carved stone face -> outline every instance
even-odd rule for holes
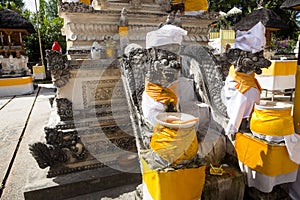
[[[271,61],[265,58],[262,51],[256,53],[252,53],[240,50],[241,49],[229,49],[227,53],[226,51],[226,56],[227,58],[229,63],[233,64],[235,68],[235,71],[245,73],[249,73],[247,74],[254,72],[257,74],[261,74],[262,72],[262,68],[267,68],[271,65]]]
[[[169,51],[158,49],[152,49],[150,53],[151,54],[152,54],[153,63],[150,69],[147,73],[147,80],[151,82],[166,87],[170,84],[178,79],[180,72],[181,67],[180,62],[177,55]]]

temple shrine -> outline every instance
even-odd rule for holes
[[[28,35],[35,32],[33,25],[22,17],[17,13],[11,10],[7,9],[2,9],[0,12],[0,53],[0,96],[16,95],[29,94],[33,92],[33,86],[31,72],[27,66],[28,58],[25,54],[23,36]]]
[[[41,169],[48,168],[41,185],[37,180],[31,179],[24,194],[26,199],[54,199],[59,191],[60,198],[64,199],[130,184],[139,184],[135,191],[140,199],[243,199],[247,188],[245,181],[246,176],[240,169],[239,164],[249,165],[247,157],[243,157],[246,146],[252,138],[239,129],[236,135],[237,146],[235,148],[225,131],[230,121],[225,105],[221,98],[224,81],[227,75],[224,71],[233,65],[242,73],[254,72],[270,65],[270,61],[264,58],[260,48],[258,52],[236,49],[226,52],[227,60],[217,59],[207,47],[209,31],[208,24],[218,19],[218,14],[207,12],[207,1],[201,1],[200,8],[187,7],[183,4],[160,0],[155,2],[147,0],[116,1],[112,0],[75,1],[65,0],[58,3],[59,16],[65,20],[62,32],[66,37],[67,45],[67,55],[55,49],[46,51],[47,66],[51,74],[53,84],[58,89],[55,98],[51,99],[51,117],[44,129],[46,142],[38,142],[30,145],[29,149]],[[281,173],[291,172],[294,179],[297,166],[292,162],[291,168]],[[159,108],[161,113],[157,114],[155,109],[151,110],[151,100]],[[171,124],[165,120],[180,120],[187,124]],[[180,133],[179,143],[171,141],[173,136]],[[167,100],[156,94],[162,91],[169,96]],[[270,192],[274,184],[262,192]],[[275,149],[287,149],[284,145]],[[286,152],[283,157],[290,161]],[[273,175],[282,175],[277,170]],[[251,60],[251,68],[246,68]],[[282,164],[285,160],[277,160]],[[263,150],[268,149],[268,143]],[[160,144],[161,139],[166,142]],[[186,147],[187,140],[191,140]],[[236,149],[240,155],[236,156]]]

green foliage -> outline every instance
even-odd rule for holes
[[[281,55],[295,53],[293,52],[296,46],[296,42],[295,40],[291,40],[287,39],[278,41],[276,38],[273,38],[272,45],[273,50],[275,50],[276,54],[277,54]]]
[[[16,12],[21,13],[24,6],[24,4],[22,0],[16,0],[13,2],[14,1],[8,2],[7,2],[4,4],[0,4],[0,9],[4,8],[7,9],[9,8],[10,9]]]
[[[65,37],[61,33],[61,29],[63,26],[63,19],[57,16],[57,0],[46,1],[44,0],[40,0],[39,17],[39,23],[38,22],[36,13],[32,13],[28,11],[23,12],[23,16],[29,20],[34,26],[37,32],[39,24],[40,29],[41,40],[43,52],[43,56],[45,56],[45,49],[51,49],[54,41],[58,41],[64,53],[66,48],[66,44]],[[34,33],[24,38],[26,54],[31,62],[37,62],[41,61],[38,33]],[[45,63],[45,58],[44,61]]]
[[[253,10],[258,8],[258,2],[262,6],[271,10],[281,17],[282,20],[285,21],[288,27],[287,29],[273,32],[274,41],[281,40],[279,41],[284,41],[289,37],[290,45],[291,49],[293,45],[298,39],[298,35],[300,34],[299,29],[297,17],[299,19],[300,15],[298,11],[284,10],[279,8],[285,0],[226,0],[209,0],[209,10],[212,11],[217,11],[217,12],[221,11],[226,13],[235,6],[243,11],[241,15],[238,15],[234,17],[228,17],[222,18],[218,21],[212,24],[212,30],[215,31],[221,28],[229,29],[233,27],[240,19],[253,11]],[[275,48],[281,51],[291,51],[288,48],[284,50],[284,48],[277,47]]]

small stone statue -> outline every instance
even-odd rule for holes
[[[123,8],[121,12],[121,14],[119,22],[119,26],[124,26],[122,27],[127,26],[128,26],[127,12],[126,8]]]

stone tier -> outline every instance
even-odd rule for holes
[[[161,10],[161,6],[153,2],[141,3],[141,6],[137,8],[133,8],[129,3],[121,2],[108,2],[109,6],[101,10],[96,10],[93,8],[84,10],[80,9],[76,9],[68,4],[60,5],[59,10],[60,17],[64,18],[64,26],[62,30],[63,34],[66,35],[68,55],[73,59],[80,58],[87,58],[91,49],[92,43],[95,41],[99,42],[104,41],[110,38],[116,43],[114,48],[120,51],[120,40],[119,31],[121,12],[124,7],[127,10],[126,15],[122,17],[128,21],[128,33],[127,38],[129,43],[137,43],[144,47],[145,47],[146,34],[150,31],[156,30],[158,29],[158,25],[166,21],[168,14],[164,11]],[[180,20],[182,25],[182,28],[188,31],[188,35],[184,37],[183,42],[187,44],[196,43],[203,45],[207,45],[209,38],[209,24],[216,20],[220,16],[216,13],[212,13],[204,12],[203,14],[195,16],[181,16]]]
[[[101,191],[97,198],[103,197],[104,191],[113,188],[120,187],[120,186],[133,184],[137,185],[141,183],[141,175],[138,173],[132,173],[124,172],[113,169],[106,167],[102,168],[92,169],[70,174],[62,175],[58,177],[49,179],[50,178],[45,178],[45,175],[43,171],[39,171],[33,176],[29,178],[24,194],[25,199],[30,200],[38,200],[42,199],[46,200],[50,200],[54,199],[59,200],[71,198],[86,194],[89,194]]]

